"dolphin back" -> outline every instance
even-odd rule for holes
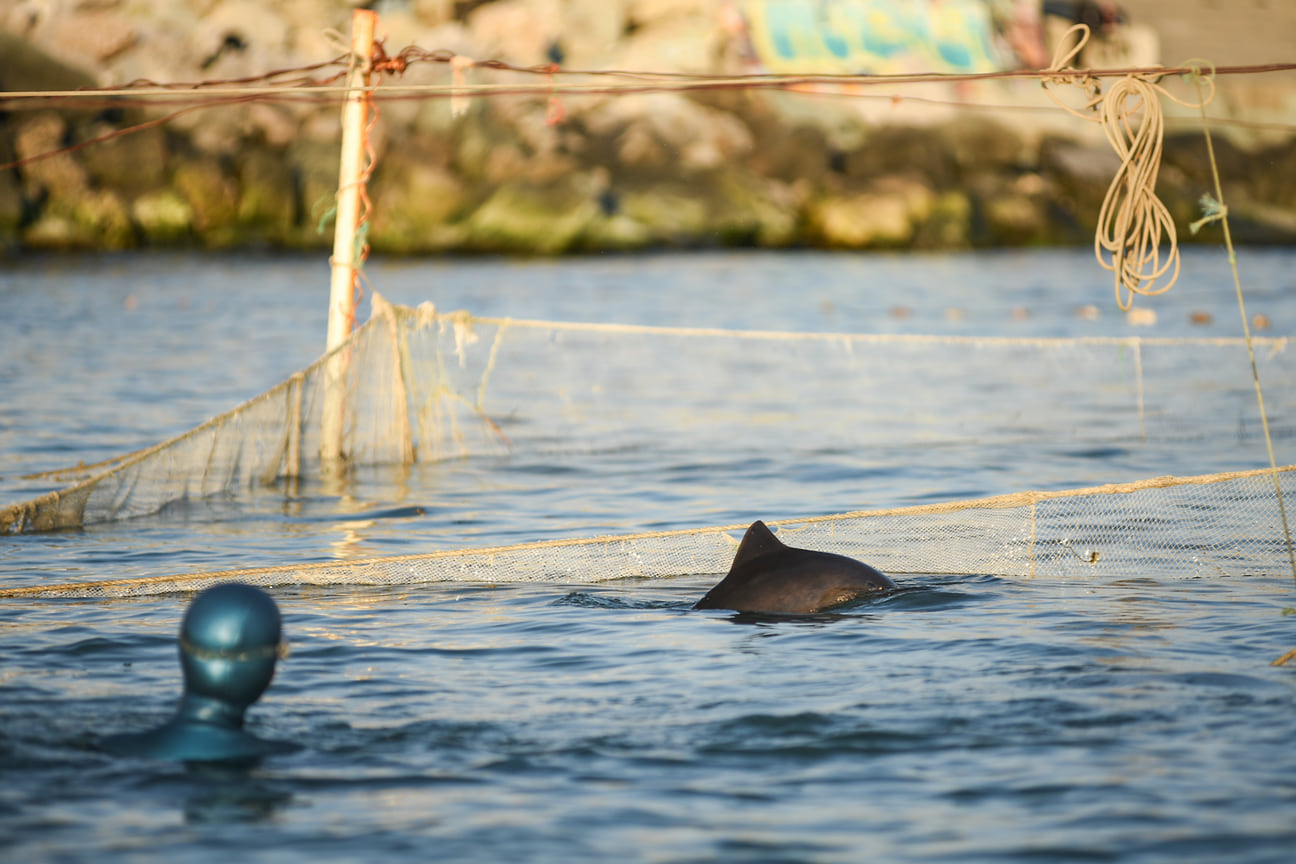
[[[809,614],[843,604],[872,591],[895,589],[895,583],[874,568],[848,557],[832,553],[794,548],[783,544],[760,520],[749,527],[740,545],[728,575],[695,604],[694,609],[727,609],[737,611],[794,614]]]

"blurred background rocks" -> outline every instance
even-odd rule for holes
[[[380,100],[368,240],[378,252],[549,254],[670,247],[738,246],[921,249],[1091,243],[1101,201],[1120,163],[1098,127],[1055,108],[1035,79],[881,86],[815,85],[788,90],[726,89],[610,95],[472,97],[458,114],[448,98]],[[1206,58],[1221,66],[1286,61],[1296,34],[1296,4],[1202,0],[1050,3],[978,0],[406,0],[361,4],[339,0],[15,0],[0,8],[0,88],[9,92],[238,79],[336,58],[357,4],[375,8],[389,55],[408,45],[523,66],[709,74],[981,72],[1046,65],[1062,32],[1076,19],[1094,24],[1096,36],[1077,65],[1142,66]],[[0,171],[0,249],[328,248],[340,137],[339,103],[259,102],[203,109],[72,151]],[[1235,236],[1255,244],[1296,242],[1296,74],[1276,73],[1222,77],[1209,113]],[[111,107],[67,100],[52,107],[7,102],[0,111],[0,164],[48,153],[164,116],[161,106]],[[1217,226],[1193,239],[1185,227],[1200,216],[1200,197],[1213,188],[1197,111],[1167,103],[1167,137],[1158,190],[1187,241],[1219,242]],[[449,63],[422,63],[389,83],[449,85]],[[546,76],[476,69],[465,72],[469,83],[546,84]],[[1166,80],[1173,92],[1192,99],[1190,85]]]

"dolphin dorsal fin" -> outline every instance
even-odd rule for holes
[[[783,543],[777,538],[763,522],[758,520],[748,528],[739,546],[733,562],[733,568],[744,563],[785,547]]]

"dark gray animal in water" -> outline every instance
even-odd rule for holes
[[[695,604],[694,609],[723,609],[746,612],[801,614],[813,613],[846,603],[868,592],[894,589],[898,587],[887,576],[860,562],[838,554],[793,548],[782,543],[762,521],[756,521],[746,531],[728,575]]]

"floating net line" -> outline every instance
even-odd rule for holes
[[[485,455],[595,452],[656,445],[664,439],[686,438],[690,446],[723,450],[759,449],[772,433],[808,449],[858,450],[958,446],[1033,448],[1108,442],[1155,444],[1168,450],[1190,448],[1193,465],[1230,471],[1244,441],[1256,442],[1260,421],[1250,386],[1250,368],[1243,340],[1126,337],[1051,339],[748,331],[498,319],[394,305],[375,294],[371,318],[338,349],[266,392],[166,442],[106,462],[27,477],[48,490],[0,510],[0,534],[73,528],[154,514],[172,504],[320,475],[325,389],[339,388],[345,408],[342,448],[346,466],[408,464]],[[1268,419],[1279,437],[1296,436],[1296,357],[1287,338],[1254,339],[1258,370],[1274,394]],[[1238,442],[1211,464],[1220,441]]]
[[[1288,566],[1274,489],[1275,474],[1288,495],[1296,490],[1296,465],[1270,469],[1182,478],[1164,477],[1133,483],[1055,492],[1025,492],[991,498],[774,522],[786,543],[856,556],[891,574],[981,574],[1055,579],[1157,577],[1285,576]],[[225,580],[262,586],[399,586],[445,582],[510,583],[524,582],[593,583],[617,579],[722,574],[730,567],[744,524],[693,529],[552,541],[379,558],[17,588],[0,590],[0,597],[115,598],[199,590]]]
[[[45,474],[28,481],[64,485],[0,510],[0,530],[12,533],[71,528],[155,514],[178,502],[308,481],[327,470],[320,456],[325,388],[340,386],[345,407],[342,468],[520,454],[576,454],[660,447],[663,440],[685,440],[691,449],[763,453],[771,436],[808,451],[876,452],[878,458],[943,460],[953,469],[972,454],[1046,467],[1056,449],[1135,445],[1220,474],[1066,491],[1041,491],[784,523],[801,544],[855,554],[890,572],[974,572],[1006,575],[1280,573],[1288,566],[1277,509],[1276,473],[1286,485],[1292,468],[1232,473],[1241,458],[1261,465],[1260,426],[1243,339],[1123,338],[1046,339],[747,331],[515,320],[392,305],[374,295],[372,316],[336,351],[259,396],[167,442],[101,464]],[[70,592],[82,597],[178,590],[233,575],[266,584],[400,584],[458,579],[579,581],[726,571],[739,525],[451,552],[358,562],[272,567],[252,571],[17,589],[0,594]],[[1253,339],[1258,367],[1270,389],[1269,421],[1278,436],[1296,435],[1296,357],[1285,338]]]

